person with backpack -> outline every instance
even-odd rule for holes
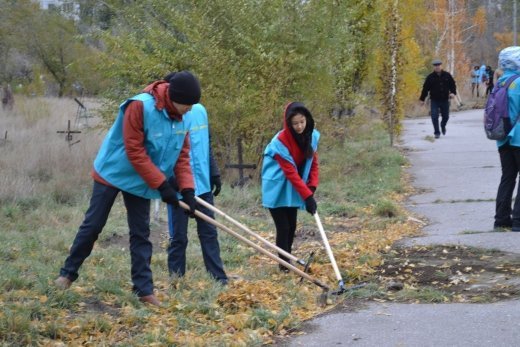
[[[262,172],[262,203],[264,207],[268,208],[275,224],[276,230],[276,245],[291,254],[297,223],[297,209],[304,209],[313,216],[317,210],[317,205],[314,195],[319,183],[319,168],[317,151],[320,134],[315,128],[313,117],[310,111],[301,102],[291,102],[286,107],[283,119],[283,130],[277,133],[267,146],[264,152]],[[288,273],[288,269],[280,264],[280,270]],[[279,254],[280,258],[290,262],[287,258]]]
[[[190,153],[190,162],[194,177],[195,185],[195,195],[213,206],[213,198],[220,194],[221,186],[220,172],[212,153],[208,117],[205,107],[200,103],[192,106],[191,110],[184,116],[190,139],[191,148]],[[168,222],[170,239],[167,251],[168,255],[168,269],[171,276],[181,277],[185,275],[186,267],[186,251],[188,243],[188,228],[189,216],[183,211],[168,203]],[[217,231],[215,226],[207,222],[197,218],[197,230],[205,266],[207,271],[215,280],[223,285],[227,285],[228,279],[223,267],[223,263],[220,256],[220,250]],[[206,207],[198,205],[196,209],[214,219],[214,213]],[[164,79],[168,81],[176,75],[175,73],[167,75]]]
[[[105,225],[117,195],[121,192],[126,207],[130,238],[131,277],[133,284],[133,290],[141,302],[159,306],[160,302],[155,295],[151,269],[152,245],[149,239],[150,231],[150,199],[160,198],[165,202],[178,207],[179,203],[176,190],[172,185],[172,178],[174,174],[184,202],[190,207],[190,212],[195,213],[194,182],[190,162],[190,147],[188,131],[183,120],[183,115],[199,102],[201,95],[200,85],[196,77],[188,71],[180,71],[168,82],[162,80],[156,81],[145,88],[142,93],[128,99],[120,105],[119,112],[114,123],[105,137],[93,165],[92,176],[94,181],[92,197],[83,222],[79,228],[59,276],[55,281],[56,288],[67,289],[79,277],[78,272],[85,259],[91,254],[94,244]]]
[[[502,173],[497,193],[496,204],[496,209],[494,225],[495,228],[512,228],[512,231],[520,232],[520,190],[517,194],[513,209],[512,206],[512,198],[516,183],[517,178],[520,172],[520,126],[518,122],[518,117],[520,110],[520,81],[518,78],[520,75],[520,47],[514,46],[503,49],[499,54],[499,67],[503,72],[502,76],[497,80],[497,89],[503,88],[504,93],[507,97],[500,98],[499,91],[494,91],[491,95],[486,106],[486,121],[489,116],[488,107],[490,103],[495,102],[497,110],[503,108],[509,118],[504,118],[505,137],[496,141],[501,163]],[[502,115],[496,114],[497,118]]]
[[[450,99],[456,96],[457,92],[455,82],[451,74],[442,69],[442,62],[436,58],[432,63],[434,71],[427,76],[422,89],[420,100],[423,106],[425,105],[425,100],[429,93],[431,104],[431,117],[434,129],[434,134],[435,138],[439,138],[442,130],[442,135],[446,135],[446,128],[449,118]],[[442,117],[442,119],[439,130],[439,109]]]

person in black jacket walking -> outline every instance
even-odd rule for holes
[[[494,76],[495,72],[492,68],[492,67],[488,65],[486,69],[486,73],[488,77],[486,84],[487,86],[486,91],[485,93],[486,97],[491,93],[494,87]]]
[[[432,63],[434,70],[431,74],[428,75],[424,83],[420,99],[421,102],[424,106],[426,97],[430,94],[431,106],[431,116],[434,129],[435,138],[439,138],[442,129],[442,134],[446,136],[446,127],[449,117],[450,99],[456,96],[456,85],[452,75],[442,69],[442,62],[439,60],[434,60]],[[442,119],[439,130],[439,109],[442,117]]]

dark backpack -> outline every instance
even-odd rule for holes
[[[517,79],[520,75],[513,75],[502,85],[499,83],[496,84],[493,90],[490,94],[487,101],[484,114],[484,128],[488,139],[493,140],[502,140],[506,138],[512,128],[511,120],[509,116],[508,99],[508,95],[507,91],[512,82]]]

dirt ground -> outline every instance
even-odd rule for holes
[[[487,302],[494,302],[520,296],[520,259],[519,255],[493,250],[487,250],[463,246],[435,246],[431,247],[418,246],[410,248],[395,248],[384,255],[384,263],[378,268],[374,277],[381,288],[386,290],[384,298],[397,301]]]
[[[149,238],[152,243],[154,249],[157,250],[162,248],[166,248],[169,240],[168,227],[167,222],[163,220],[159,220],[158,222],[152,222],[150,226],[150,238]],[[113,246],[113,247],[128,248],[129,246],[129,234],[122,235],[118,234],[113,234],[100,241],[100,245],[105,248]]]

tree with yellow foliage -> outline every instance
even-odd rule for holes
[[[438,58],[445,62],[446,70],[452,74],[455,79],[459,82],[468,75],[471,63],[468,53],[469,43],[476,37],[481,37],[485,32],[487,26],[486,9],[482,6],[478,8],[472,17],[468,10],[468,5],[466,0],[434,0],[427,3],[426,6],[429,20],[424,22],[420,28],[422,33],[419,35],[421,43],[425,50],[425,61],[429,61],[433,58]]]
[[[416,99],[415,91],[420,88],[421,78],[419,74],[423,62],[421,48],[415,38],[416,28],[425,16],[424,6],[412,0],[395,0],[382,5],[381,18],[385,20],[383,30],[382,41],[376,54],[379,79],[375,87],[382,102],[382,116],[389,133],[391,146],[393,144],[396,136],[401,132],[401,120],[404,116],[404,112]]]

